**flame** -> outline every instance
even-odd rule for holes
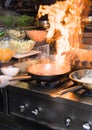
[[[60,65],[64,63],[66,58],[65,52],[68,52],[74,50],[75,48],[79,48],[79,45],[82,40],[82,30],[81,21],[82,17],[86,17],[88,15],[90,2],[89,0],[70,0],[62,1],[58,0],[60,1],[56,1],[56,3],[49,6],[48,5],[42,6],[44,5],[40,5],[38,12],[38,13],[37,17],[40,18],[40,17],[45,15],[48,14],[48,18],[50,25],[50,26],[47,33],[47,42],[52,42],[53,40],[56,41],[56,52],[57,50],[56,59],[56,63],[60,64]],[[85,10],[86,7],[86,12]]]

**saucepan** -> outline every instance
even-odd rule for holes
[[[65,66],[59,66],[53,63],[39,63],[28,67],[27,72],[28,70],[28,72],[32,77],[34,79],[40,81],[49,81],[47,82],[51,81],[49,82],[53,81],[56,81],[61,78],[67,75],[71,70],[69,67]]]
[[[40,20],[39,22],[39,26],[44,28],[45,29],[49,28],[50,24],[49,24],[48,20]]]
[[[69,78],[76,83],[80,85],[81,85],[87,89],[92,91],[92,69],[80,69],[82,70],[77,70],[73,72],[72,71],[69,75]]]
[[[92,16],[88,16],[87,18],[84,18],[82,22],[85,23],[86,27],[85,25],[85,28],[92,30]]]

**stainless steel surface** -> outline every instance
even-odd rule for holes
[[[48,21],[46,20],[41,20],[43,21],[39,21],[39,26],[45,28],[43,29],[48,29],[50,25]]]
[[[59,96],[69,92],[73,92],[82,88],[84,87],[82,86],[75,86],[68,88],[58,92],[57,94],[56,92],[56,96]]]
[[[91,83],[92,77],[92,69],[80,69],[82,70],[78,70],[73,72],[69,75],[70,79],[79,84],[84,86],[86,88],[90,90],[92,90],[92,81]],[[82,78],[85,78],[85,80],[82,80]],[[86,80],[89,79],[89,81]]]
[[[37,123],[44,124],[50,128],[54,130],[68,130],[66,129],[73,130],[88,130],[92,129],[92,113],[91,115],[92,107],[92,100],[91,102],[92,97],[86,98],[85,94],[83,97],[83,93],[87,90],[81,86],[74,86],[74,82],[70,80],[70,78],[66,76],[65,78],[61,78],[59,82],[58,80],[57,83],[60,85],[56,87],[56,81],[48,83],[41,81],[41,83],[36,82],[35,80],[27,82],[21,81],[17,83],[17,80],[13,82],[12,80],[12,82],[8,88],[9,96],[8,94],[9,100],[10,115],[20,117],[26,120],[32,121],[30,120],[32,120],[36,122]],[[58,96],[51,96],[53,95],[57,95],[58,92]],[[15,100],[16,98],[20,100]],[[54,87],[51,85],[55,85]]]
[[[82,22],[87,24],[91,24],[92,22],[92,16],[88,16],[88,17],[82,19]]]

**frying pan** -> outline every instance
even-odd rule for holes
[[[67,75],[68,73],[69,71],[70,73],[70,68],[66,66],[67,67],[63,66],[58,66],[52,63],[38,63],[40,64],[36,64],[28,67],[27,71],[30,75],[31,73],[32,78],[37,80],[40,81],[46,81],[51,82],[52,81],[56,81],[61,78]]]
[[[81,85],[87,89],[92,91],[92,69],[80,69],[82,70],[77,70],[69,74],[69,78],[75,82],[76,83],[80,85]]]

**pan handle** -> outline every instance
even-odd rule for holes
[[[10,79],[10,81],[15,80],[21,80],[30,79],[31,77],[32,76],[25,75],[23,76],[16,76]]]
[[[61,91],[56,94],[58,96],[62,95],[69,92],[73,92],[82,88],[84,87],[82,86],[74,86],[69,88],[68,88]]]

